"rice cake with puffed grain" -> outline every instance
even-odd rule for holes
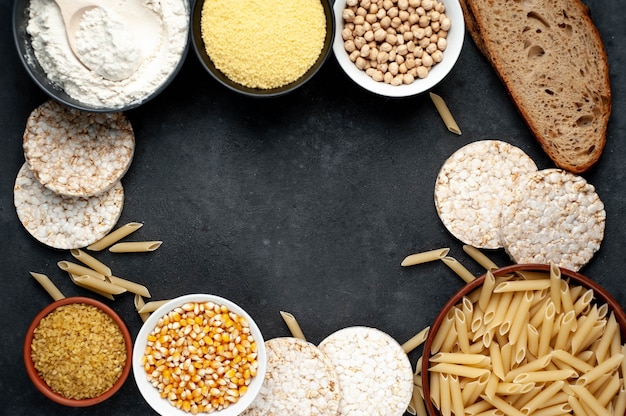
[[[339,384],[340,400],[338,416],[360,415],[402,416],[409,405],[413,391],[413,370],[407,355],[397,341],[387,334],[375,328],[360,326],[354,326],[341,329],[328,336],[319,345],[320,350],[329,358],[335,368]]]
[[[135,143],[134,133],[130,122],[121,112],[101,113],[93,113],[70,108],[51,100],[44,103],[32,111],[27,121],[23,139],[24,155],[35,177],[47,188],[61,195],[87,197],[105,192],[116,184],[127,171],[133,158]]]
[[[589,184],[584,178],[561,169],[546,169],[525,176],[518,181],[514,194],[515,198],[512,204],[503,211],[503,219],[502,236],[505,250],[515,263],[537,263],[546,264],[550,262],[576,272],[590,260],[600,247],[604,234],[606,215],[604,206],[593,185]]]
[[[454,152],[444,163],[437,177],[434,192],[434,199],[437,212],[444,225],[452,235],[464,243],[478,248],[497,249],[503,246],[500,235],[502,209],[513,202],[512,190],[516,181],[521,176],[538,170],[533,160],[522,150],[508,143],[497,140],[484,140],[471,143]]]
[[[331,361],[314,345],[304,340],[291,337],[273,338],[265,342],[267,353],[267,368],[265,378],[259,394],[248,408],[242,415],[247,416],[282,416],[305,415],[330,416],[336,415],[339,407],[339,388],[337,378]]]
[[[111,231],[120,217],[124,201],[124,193],[122,185],[119,181],[109,190],[99,195],[86,198],[65,196],[58,194],[43,186],[29,169],[28,164],[24,163],[18,173],[14,187],[14,203],[18,217],[26,229],[35,239],[48,246],[59,249],[72,249],[85,247],[99,240]]]

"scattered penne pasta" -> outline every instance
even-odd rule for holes
[[[110,268],[94,257],[83,251],[79,249],[71,249],[70,252],[74,258],[78,260],[86,266],[105,276],[111,276],[112,272]]]
[[[87,275],[83,275],[81,276],[74,276],[74,281],[84,287],[90,289],[94,289],[104,293],[107,293],[111,295],[116,295],[124,293],[127,291],[125,288],[115,285],[105,280],[101,280],[95,277]]]
[[[65,297],[62,293],[50,279],[47,275],[39,273],[34,272],[30,272],[31,276],[36,279],[48,294],[56,301],[64,298]]]
[[[129,292],[139,295],[143,297],[150,298],[151,296],[149,290],[143,285],[121,278],[114,276],[109,276],[106,280],[115,285],[121,287],[125,289]]]
[[[290,313],[284,311],[280,311],[281,316],[285,322],[293,337],[301,339],[306,341],[306,339],[294,315]]]
[[[162,241],[134,241],[132,242],[120,242],[113,245],[109,248],[109,252],[120,253],[130,253],[151,252],[156,250],[162,245]]]
[[[481,251],[477,248],[473,246],[465,244],[467,245],[463,245],[463,251],[467,254],[488,271],[492,271],[498,269],[498,266]]]
[[[448,130],[458,135],[461,135],[461,131],[459,127],[442,97],[434,93],[430,92],[429,95],[445,125]]]
[[[134,299],[134,304],[135,308],[143,322],[147,320],[150,315],[151,314],[146,312],[142,313],[138,312],[145,306],[145,302],[142,296],[138,294],[135,294]]]
[[[443,259],[449,253],[450,249],[448,248],[442,248],[429,251],[413,254],[408,256],[401,262],[401,266],[411,266],[425,263]]]
[[[100,251],[116,243],[125,237],[136,231],[144,225],[137,222],[133,222],[125,224],[107,235],[98,241],[88,246],[87,249],[93,251]]]
[[[441,259],[445,264],[457,274],[463,280],[467,283],[469,283],[474,280],[475,280],[475,276],[453,257],[446,256]]]
[[[420,331],[414,336],[401,345],[403,349],[407,354],[417,348],[424,343],[428,335],[430,330],[430,325]]]
[[[151,313],[155,311],[160,307],[171,300],[167,299],[166,300],[152,301],[145,303],[138,311],[139,314],[147,313]]]

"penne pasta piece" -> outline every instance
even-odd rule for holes
[[[440,352],[429,358],[430,362],[440,363],[440,362],[444,363],[457,364],[467,365],[475,367],[486,368],[490,366],[491,362],[490,357],[480,354],[454,353],[450,353]]]
[[[65,298],[65,297],[62,293],[50,279],[47,275],[39,273],[34,272],[30,272],[31,275],[44,289],[55,301]]]
[[[530,291],[523,292],[522,298],[513,318],[513,319],[509,333],[509,339],[512,344],[516,344],[519,339],[521,334],[525,329],[527,325],[528,321],[530,306],[532,302],[533,298],[533,293],[534,292]]]
[[[162,241],[134,241],[132,242],[120,242],[115,244],[109,248],[109,251],[115,253],[130,253],[151,252],[156,250],[162,245]]]
[[[498,329],[499,335],[504,335],[509,332],[517,310],[521,303],[525,292],[515,292],[504,317]]]
[[[528,352],[534,356],[539,356],[538,352],[539,346],[539,333],[537,329],[533,325],[529,323],[527,326],[527,346]]]
[[[514,292],[507,292],[502,294],[498,294],[497,299],[497,304],[495,308],[494,316],[492,320],[488,327],[492,328],[501,325],[507,315],[507,312],[510,306],[511,302],[513,298]]]
[[[142,314],[143,313],[151,313],[155,311],[160,307],[166,303],[170,301],[169,299],[167,300],[152,301],[145,303],[145,304],[142,308],[138,310],[138,313]]]
[[[581,404],[587,405],[595,414],[603,416],[610,416],[609,411],[599,403],[595,396],[588,391],[585,387],[578,385],[570,385],[569,387],[576,395],[580,400]]]
[[[577,316],[585,310],[590,304],[593,299],[593,289],[589,289],[583,293],[582,294],[576,301],[574,304],[574,309]]]
[[[502,297],[502,294],[493,294],[490,298],[484,310],[483,317],[482,319],[485,327],[489,329],[495,327],[497,324],[493,322],[496,318],[497,308]]]
[[[470,323],[470,330],[472,333],[476,333],[480,328],[485,326],[483,322],[483,320],[484,314],[482,309],[477,307],[475,308],[474,308],[472,317]]]
[[[550,286],[550,280],[512,280],[510,281],[502,282],[497,285],[494,289],[494,293],[501,293],[509,291],[528,291],[548,289]]]
[[[465,407],[465,414],[473,416],[474,415],[482,414],[483,413],[491,409],[493,409],[493,405],[485,400],[480,400],[482,401],[475,401],[471,404],[470,405]]]
[[[114,244],[123,238],[127,236],[136,231],[144,225],[136,222],[132,222],[124,225],[103,237],[103,238],[87,247],[88,250],[95,251],[100,251]]]
[[[441,351],[446,352],[450,352],[452,351],[454,346],[458,344],[455,324],[454,321],[450,328],[449,333],[447,333],[442,345],[441,346]]]
[[[69,276],[70,276],[70,280],[76,285],[85,289],[89,290],[94,293],[98,294],[110,300],[115,300],[114,296],[110,293],[91,287],[88,286],[84,284],[79,281],[77,281],[77,277],[80,277],[70,273]]]
[[[412,406],[416,416],[427,416],[427,412],[425,407],[422,388],[414,385],[414,389],[411,401]]]
[[[595,380],[599,377],[605,374],[610,374],[619,368],[623,362],[624,356],[623,354],[618,354],[607,359],[579,377],[576,382],[576,385],[586,386]]]
[[[106,265],[87,253],[79,249],[71,249],[70,252],[73,257],[78,260],[86,266],[105,276],[111,276],[112,273],[110,268]]]
[[[72,262],[66,261],[59,261],[57,264],[60,269],[65,271],[76,276],[83,276],[87,275],[104,281],[106,280],[106,276],[92,269]]]
[[[463,313],[465,316],[466,327],[467,331],[471,331],[471,322],[473,315],[474,305],[470,298],[466,296],[465,295],[462,299],[461,304],[461,309]]]
[[[504,380],[508,382],[512,382],[517,376],[523,373],[527,373],[536,372],[541,370],[547,367],[551,361],[551,354],[547,354],[536,359],[528,362],[516,368],[509,371],[505,376]]]
[[[467,324],[465,315],[460,309],[456,308],[455,311],[455,326],[457,337],[457,341],[460,348],[465,354],[469,353],[470,345],[469,341],[469,337],[467,329]]]
[[[613,376],[610,376],[608,382],[604,383],[599,390],[594,391],[594,396],[596,396],[598,401],[602,406],[606,408],[609,404],[610,401],[618,395],[621,385],[622,381],[621,381],[618,373],[614,371]]]
[[[82,276],[75,276],[74,278],[75,282],[80,284],[89,289],[94,289],[104,293],[107,293],[111,295],[115,295],[127,292],[125,288],[118,286],[106,281],[97,278],[92,276],[86,275]]]
[[[430,326],[423,329],[403,344],[402,347],[407,354],[417,348],[423,344],[428,336],[430,330]]]
[[[469,283],[474,280],[475,280],[475,276],[453,257],[446,256],[441,259],[443,262],[445,264],[452,270],[463,280],[467,283]]]
[[[558,416],[570,414],[572,410],[571,405],[567,402],[562,403],[550,406],[546,406],[534,412],[532,416]]]
[[[600,362],[604,361],[609,353],[612,340],[617,336],[619,330],[619,326],[616,320],[614,313],[612,312],[607,319],[605,328],[603,332],[599,341],[594,350],[597,361]]]
[[[489,347],[490,361],[491,361],[493,374],[495,374],[503,382],[505,378],[505,372],[502,359],[501,351],[498,343],[492,342]]]
[[[531,372],[523,372],[516,376],[513,380],[514,383],[519,383],[523,384],[530,383],[543,383],[552,382],[560,380],[565,380],[578,377],[578,373],[574,370],[564,369],[566,370],[547,370]]]
[[[478,301],[478,306],[484,311],[486,311],[495,286],[495,278],[493,274],[488,270],[485,275],[484,281],[480,289],[480,293]]]
[[[543,403],[558,393],[565,384],[564,380],[558,380],[552,383],[551,383],[546,386],[529,401],[521,408],[521,412],[527,415],[532,413],[536,410],[541,407],[542,403]]]
[[[560,296],[562,307],[562,312],[566,313],[574,310],[574,305],[572,296],[569,284],[565,281],[561,280]]]
[[[624,415],[626,412],[626,389],[622,386],[619,391],[616,399],[615,400],[613,408],[613,414],[616,415]]]
[[[280,311],[281,316],[285,322],[293,337],[301,339],[306,341],[306,339],[294,315],[290,313],[284,311]]]
[[[572,395],[569,395],[568,399],[568,403],[569,403],[572,409],[575,416],[588,416],[587,412],[585,410],[582,405],[576,397]],[[620,413],[615,413],[618,414]]]
[[[590,372],[593,368],[593,367],[581,359],[573,355],[566,351],[562,350],[553,350],[551,353],[552,357],[568,365],[582,373]]]
[[[433,366],[429,367],[431,372],[436,372],[443,373],[476,379],[478,379],[485,374],[490,374],[489,370],[485,369],[477,368],[462,365],[447,363],[438,363]]]
[[[589,333],[597,321],[597,307],[598,306],[594,305],[588,314],[581,316],[578,320],[577,325],[577,329],[574,333],[571,340],[572,344],[571,350],[574,355],[581,350],[586,337]]]
[[[549,273],[539,271],[535,271],[521,270],[522,271],[517,271],[516,274],[520,277],[525,280],[538,280],[549,279]]]
[[[458,377],[452,374],[449,378],[449,384],[451,400],[451,408],[454,415],[465,415],[465,407],[463,402],[461,389]]]
[[[480,396],[484,391],[486,387],[490,377],[490,373],[486,373],[477,380],[472,380],[467,383],[463,386],[462,394],[464,402],[466,406],[476,403]]]
[[[514,346],[514,361],[517,366],[526,359],[528,346],[528,333],[526,330],[522,330],[518,339]]]
[[[473,246],[469,245],[463,245],[463,251],[467,254],[479,264],[483,267],[488,271],[492,271],[498,269],[498,266],[481,251],[477,248]]]
[[[450,248],[441,248],[437,249],[418,253],[410,255],[404,258],[400,265],[404,267],[416,265],[434,261],[440,260],[449,254]]]
[[[552,328],[554,323],[555,313],[555,308],[554,303],[550,300],[544,312],[544,317],[543,322],[540,329],[539,337],[539,341],[538,354],[542,356],[548,353],[550,348],[550,343],[552,335]]]
[[[136,311],[138,311],[142,309],[145,305],[145,301],[144,300],[139,294],[135,294],[134,299],[134,304]],[[150,313],[138,313],[142,321],[145,322],[148,318],[150,315]]]
[[[556,350],[564,350],[570,347],[568,342],[571,338],[571,334],[577,323],[575,312],[571,310],[563,315],[562,316],[560,329],[557,334],[554,342],[553,347]]]
[[[106,280],[115,285],[125,288],[129,292],[140,295],[146,298],[150,298],[151,296],[149,290],[143,285],[121,278],[114,276],[108,276]]]
[[[438,376],[439,380],[440,392],[440,412],[442,416],[451,416],[452,412],[452,401],[450,389],[450,384],[449,382],[450,374],[440,373]]]
[[[429,92],[430,97],[436,108],[446,127],[449,131],[458,135],[461,135],[461,131],[457,124],[448,107],[442,97],[434,93]]]
[[[437,408],[441,408],[440,393],[440,373],[431,372],[429,375],[430,394],[430,398]]]
[[[510,416],[526,416],[520,411],[512,406],[504,400],[496,396],[490,398],[485,395],[480,396],[485,400],[492,404],[493,406],[502,411],[505,415]]]
[[[550,295],[551,299],[555,306],[555,309],[557,314],[561,312],[561,271],[558,266],[551,262],[549,271],[550,279],[549,277],[550,287]]]

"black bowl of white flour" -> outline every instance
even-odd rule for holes
[[[91,9],[83,15],[76,33],[76,44],[80,51],[81,61],[76,57],[69,46],[61,14],[55,2],[47,0],[14,0],[13,31],[18,54],[25,68],[35,83],[54,99],[64,104],[81,110],[96,112],[125,111],[143,104],[156,96],[166,88],[175,77],[182,66],[188,50],[190,6],[188,0],[164,0],[147,5],[140,0],[127,0],[123,2],[102,2],[104,6]]]

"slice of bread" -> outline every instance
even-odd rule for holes
[[[597,162],[605,146],[607,126],[611,110],[611,94],[607,56],[599,32],[591,20],[588,8],[579,0],[461,0],[468,30],[478,48],[487,58],[504,84],[522,116],[544,150],[557,166],[575,173],[585,172]]]

